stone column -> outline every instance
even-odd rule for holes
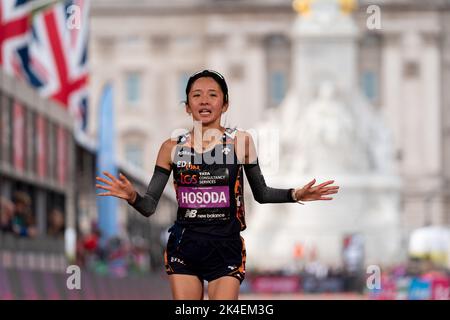
[[[450,92],[448,89],[450,86],[450,13],[444,13],[441,18],[443,23],[443,30],[442,59],[442,82],[441,86],[442,90],[442,123],[443,127],[441,144],[442,142],[443,156],[442,160],[443,164],[444,178],[445,180],[443,188],[444,198],[444,206],[443,210],[444,218],[444,223],[450,224]]]
[[[408,229],[420,227],[427,223],[439,224],[442,219],[442,199],[439,195],[443,182],[441,178],[442,174],[441,127],[441,100],[440,83],[441,79],[440,68],[440,56],[436,34],[425,34],[418,31],[409,31],[402,34],[399,44],[401,69],[400,89],[397,93],[397,103],[398,125],[400,129],[402,152],[402,161],[400,170],[404,178],[405,188],[405,224]]]
[[[260,117],[264,111],[266,104],[266,100],[267,96],[265,90],[260,89],[267,88],[266,79],[267,79],[265,61],[265,55],[263,43],[263,38],[261,35],[251,34],[247,36],[246,41],[247,45],[245,49],[246,54],[245,63],[245,78],[241,80],[244,81],[247,93],[244,95],[243,104],[239,105],[240,110],[238,110],[239,117],[237,123],[244,129],[254,128],[256,122]]]
[[[402,81],[401,69],[401,60],[400,49],[398,43],[400,37],[396,34],[390,33],[383,36],[382,60],[381,73],[380,89],[382,96],[382,105],[381,110],[384,119],[387,123],[389,128],[392,130],[394,147],[399,158],[401,155],[401,149],[403,141],[402,136],[402,120],[401,111],[398,107],[400,104],[400,96],[399,94]],[[397,160],[397,170],[399,170],[400,164]]]
[[[425,170],[430,180],[426,190],[431,196],[431,223],[441,225],[444,223],[443,201],[444,199],[442,192],[444,185],[444,177],[442,139],[442,128],[443,124],[442,117],[442,94],[441,90],[442,74],[441,42],[440,33],[423,33],[423,41],[424,45],[422,57],[423,71],[422,77],[423,87],[423,95],[425,103],[423,107],[426,112],[420,113],[425,126],[424,131],[424,139],[423,143],[425,154],[429,155]]]

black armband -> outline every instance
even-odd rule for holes
[[[156,209],[157,205],[166,185],[170,175],[171,171],[157,165],[156,164],[153,175],[147,189],[147,191],[143,197],[138,193],[136,194],[136,198],[133,204],[130,203],[130,205],[143,215],[146,217],[148,217],[154,213]]]
[[[271,188],[266,185],[265,180],[260,168],[258,161],[257,160],[253,163],[244,165],[244,169],[252,191],[255,200],[260,203],[278,203],[295,202],[292,196],[292,188],[288,189]]]

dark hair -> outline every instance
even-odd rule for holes
[[[224,97],[224,103],[228,103],[228,88],[226,82],[224,78],[221,74],[216,71],[212,70],[204,70],[195,73],[191,75],[187,83],[186,88],[186,103],[188,103],[188,95],[194,82],[198,79],[204,77],[211,77],[217,82],[221,89],[223,93]]]

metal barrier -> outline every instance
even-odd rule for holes
[[[79,288],[69,288],[67,282],[70,275],[57,272],[48,272],[6,268],[0,267],[0,300],[127,300],[131,299],[144,300],[163,300],[170,299],[170,290],[168,286],[168,281],[163,274],[150,274],[143,277],[136,277],[116,278],[105,276],[99,276],[85,270],[80,271],[81,279]]]
[[[64,252],[64,240],[47,237],[23,238],[7,233],[0,233],[0,300],[10,299],[33,300],[39,299],[60,300],[72,300],[76,299],[91,300],[118,299],[170,299],[170,291],[166,275],[162,273],[149,273],[141,275],[133,275],[120,278],[107,275],[100,275],[85,269],[80,269],[80,288],[69,288],[67,283],[73,273],[67,271],[68,264]]]

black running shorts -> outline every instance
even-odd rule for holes
[[[199,233],[177,228],[179,230],[172,231],[169,237],[166,250],[164,256],[166,270],[167,274],[180,274],[195,275],[201,280],[212,281],[224,276],[230,276],[236,278],[242,283],[245,276],[245,265],[246,253],[244,239],[238,235],[236,238],[215,238],[207,237]]]

